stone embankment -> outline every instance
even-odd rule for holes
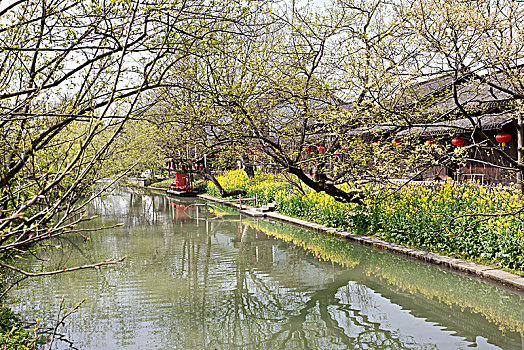
[[[387,242],[377,238],[338,231],[333,228],[280,214],[272,211],[265,211],[236,202],[232,202],[203,194],[197,197],[205,200],[214,202],[238,209],[243,214],[251,216],[272,219],[280,221],[319,232],[329,233],[342,238],[361,244],[372,246],[392,252],[404,255],[433,264],[438,265],[469,274],[513,288],[524,291],[524,277],[519,276],[511,273],[490,267],[425,251],[396,244]]]

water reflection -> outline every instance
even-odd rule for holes
[[[236,212],[198,202],[160,196],[123,193],[109,196],[94,203],[91,212],[100,215],[92,225],[111,225],[123,221],[124,227],[91,235],[91,245],[75,235],[62,239],[63,250],[44,250],[39,253],[50,262],[31,261],[32,269],[55,268],[95,262],[109,257],[128,256],[124,263],[115,267],[32,280],[16,293],[22,300],[20,311],[29,318],[54,316],[62,294],[72,305],[87,296],[86,305],[68,320],[66,335],[80,349],[370,349],[459,349],[468,347],[487,349],[521,349],[524,318],[521,308],[524,296],[443,270],[285,225],[241,217]],[[56,349],[68,348],[67,343],[57,343]]]

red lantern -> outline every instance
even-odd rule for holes
[[[456,137],[452,139],[452,143],[454,146],[461,147],[465,145],[466,143],[466,141],[461,137]]]
[[[501,143],[502,148],[504,149],[505,144],[511,141],[511,135],[507,133],[501,133],[497,135],[496,134],[496,138],[497,142]]]
[[[380,141],[375,141],[377,142],[373,142],[372,145],[375,149],[376,148],[380,146],[381,145]]]
[[[392,145],[395,147],[397,147],[401,145],[402,143],[399,139],[395,139],[392,141]]]
[[[318,149],[318,150],[320,153],[324,153],[326,149],[324,146],[320,146]]]
[[[430,145],[434,144],[434,141],[433,141],[429,139],[426,141],[426,145],[428,146],[432,146]]]

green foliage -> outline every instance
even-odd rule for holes
[[[161,133],[159,128],[151,124],[146,122],[128,121],[123,130],[118,136],[111,148],[109,159],[106,161],[104,171],[109,176],[119,174],[130,169],[132,174],[139,175],[146,170],[155,169],[155,173],[159,173],[163,170],[157,168],[164,163],[164,157],[162,145],[162,139],[170,136]]]
[[[240,170],[227,171],[223,175],[216,177],[225,190],[233,190],[235,189],[247,191],[247,197],[251,198],[257,195],[259,204],[263,205],[275,201],[279,192],[286,191],[291,191],[291,187],[283,177],[260,173],[256,173],[254,178],[248,178],[244,171]],[[211,196],[220,197],[220,193],[216,187],[210,183],[207,186],[207,191]]]
[[[13,311],[6,307],[1,307],[0,310],[0,329],[4,332],[8,331],[12,328],[14,323],[18,323],[20,320],[18,315]]]
[[[369,194],[369,214],[367,230],[386,240],[405,245],[418,247],[464,258],[481,261],[509,269],[524,270],[524,216],[519,211],[522,205],[517,191],[501,187],[489,190],[474,183],[459,185],[449,182],[436,186],[409,185],[394,193],[390,189]],[[361,215],[357,215],[351,220],[361,220]]]
[[[2,349],[11,350],[19,350],[32,349],[40,342],[38,337],[28,330],[24,329],[20,324],[20,318],[17,313],[6,307],[0,307],[0,345]]]
[[[347,212],[355,205],[342,203],[338,202],[330,196],[323,192],[319,193],[308,188],[300,189],[292,185],[282,176],[272,175],[260,173],[256,173],[253,179],[248,178],[242,170],[235,170],[224,173],[216,178],[226,190],[241,189],[247,192],[247,197],[251,198],[256,195],[261,206],[271,202],[277,202],[276,210],[287,215],[306,219],[312,221],[322,223],[330,227],[347,228],[349,224]],[[220,196],[218,190],[212,185],[208,185],[208,193],[214,196]],[[349,190],[350,186],[344,186],[344,190]]]
[[[175,180],[171,179],[167,179],[159,182],[157,182],[151,185],[153,187],[169,189],[170,188],[170,184]]]
[[[197,191],[202,193],[207,191],[207,186],[208,188],[207,181],[203,180],[195,180],[193,184],[193,190]]]

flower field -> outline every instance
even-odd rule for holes
[[[434,186],[408,185],[395,192],[391,190],[377,191],[369,196],[369,204],[366,210],[359,214],[361,223],[365,223],[367,230],[389,241],[474,260],[483,261],[502,267],[524,271],[524,241],[523,237],[524,225],[522,210],[523,206],[518,191],[501,187],[489,189],[475,183],[459,185],[449,182]]]
[[[260,204],[277,201],[276,210],[281,213],[345,230],[349,230],[362,234],[374,235],[388,241],[519,271],[524,271],[524,207],[518,192],[512,189],[500,187],[488,189],[476,183],[459,185],[449,182],[431,186],[427,186],[411,183],[398,189],[374,186],[363,188],[366,198],[364,205],[345,204],[337,202],[330,196],[304,188],[303,192],[288,183],[283,177],[258,173],[254,179],[248,179],[243,172],[238,170],[225,173],[217,178],[226,190],[244,189],[249,197],[257,194]],[[218,197],[218,192],[213,185],[208,184],[208,193]]]

